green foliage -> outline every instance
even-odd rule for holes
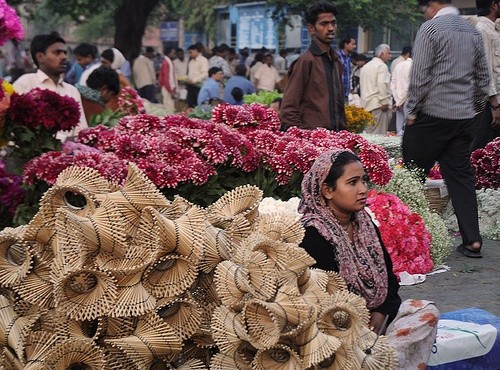
[[[245,94],[243,99],[245,104],[258,103],[269,106],[277,99],[283,97],[283,94],[278,92],[279,91],[275,90],[273,91],[260,91],[260,92],[247,95],[246,96]]]
[[[338,0],[333,3],[339,12],[337,17],[339,24],[338,34],[342,33],[344,29],[348,29],[360,25],[365,30],[375,30],[384,27],[389,27],[394,29],[394,24],[398,21],[403,19],[407,22],[402,26],[407,26],[408,22],[415,22],[422,17],[418,14],[418,4],[416,0]],[[312,3],[310,1],[298,0],[270,0],[268,3],[277,7],[276,15],[281,15],[284,21],[287,21],[287,14],[300,14],[306,10]],[[283,12],[285,8],[288,9],[288,13]],[[396,27],[396,31],[403,31]]]
[[[188,117],[193,118],[197,118],[206,120],[210,120],[212,117],[212,113],[213,105],[204,104],[200,106],[196,106],[188,115]]]
[[[90,127],[94,127],[98,125],[103,125],[108,127],[112,127],[116,126],[120,119],[126,115],[122,112],[115,112],[110,109],[106,109],[105,111],[99,114],[93,115],[88,123]]]

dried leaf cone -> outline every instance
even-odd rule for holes
[[[303,368],[302,360],[298,354],[298,353],[288,346],[283,344],[278,344],[270,348],[258,350],[251,367],[256,370],[278,370],[301,369]]]

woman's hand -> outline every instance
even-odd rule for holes
[[[385,323],[386,315],[382,314],[383,313],[373,311],[372,313],[371,311],[370,325],[370,329],[374,332],[381,335],[385,334],[386,327],[383,327]],[[379,332],[382,328],[384,330],[383,331],[379,333]]]

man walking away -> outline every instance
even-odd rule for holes
[[[408,102],[408,117],[402,144],[404,162],[408,164],[413,163],[427,172],[438,160],[455,211],[463,243],[457,247],[457,251],[468,257],[481,257],[482,239],[479,230],[478,211],[474,177],[470,162],[470,149],[474,133],[474,117],[483,107],[488,95],[490,79],[482,38],[478,31],[466,20],[461,17],[457,8],[451,5],[451,0],[419,0],[420,10],[428,20],[422,25],[417,33],[413,48],[413,63],[410,79]]]

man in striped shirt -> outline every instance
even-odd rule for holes
[[[458,221],[463,243],[456,250],[468,257],[481,257],[482,240],[479,229],[475,180],[470,163],[470,147],[474,133],[474,116],[483,109],[488,96],[489,74],[483,43],[480,35],[468,21],[459,16],[458,9],[450,4],[452,0],[419,0],[420,9],[428,20],[421,27],[416,36],[413,49],[413,63],[409,85],[407,122],[403,137],[403,155],[405,163],[414,163],[427,173],[435,161],[439,162]]]

